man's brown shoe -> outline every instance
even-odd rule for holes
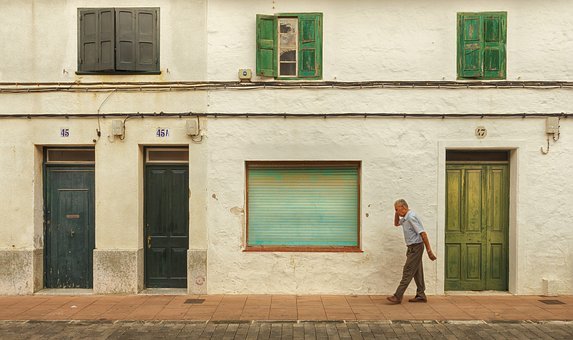
[[[395,296],[393,295],[388,297],[387,296],[387,300],[392,304],[399,304],[401,303],[401,299],[399,299]]]
[[[418,296],[415,296],[415,297],[408,300],[408,302],[410,302],[417,303],[415,302],[427,303],[427,298],[423,298]]]

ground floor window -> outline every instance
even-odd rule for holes
[[[360,213],[360,162],[271,162],[246,162],[247,188],[247,250],[276,251],[360,251],[359,219]]]

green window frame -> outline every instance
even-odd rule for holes
[[[322,43],[323,32],[322,27],[323,17],[323,13],[281,13],[274,15],[262,15],[260,14],[256,16],[256,75],[266,77],[272,77],[283,80],[294,79],[308,79],[310,80],[322,78]],[[296,19],[298,22],[296,37],[296,75],[280,76],[280,67],[281,59],[279,55],[280,37],[281,33],[279,27],[280,19]]]
[[[153,7],[145,7],[143,8],[78,8],[78,74],[159,74],[159,15],[160,9]]]
[[[478,13],[458,13],[457,18],[458,41],[457,48],[457,69],[458,79],[506,79],[506,53],[507,31],[507,12],[480,12]]]
[[[320,161],[316,162],[284,161],[280,162],[268,161],[247,161],[246,166],[246,215],[247,222],[245,251],[251,251],[360,252],[360,175],[361,163],[357,161]]]

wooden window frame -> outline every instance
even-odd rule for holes
[[[245,161],[245,168],[245,234],[243,251],[246,252],[341,252],[345,253],[358,252],[363,253],[361,239],[361,177],[362,161]],[[249,236],[249,220],[248,216],[249,212],[248,192],[249,188],[249,170],[253,168],[278,168],[283,169],[287,168],[308,167],[310,168],[315,167],[342,167],[355,167],[357,171],[357,191],[358,199],[356,232],[357,242],[357,246],[275,246],[277,245],[267,246],[263,245],[251,246],[248,244]]]
[[[160,65],[160,7],[83,7],[77,9],[77,70],[75,73],[79,75],[128,75],[147,74],[145,75],[161,74]],[[156,26],[153,33],[155,40],[154,52],[156,55],[156,65],[153,70],[139,70],[135,69],[129,70],[122,70],[118,69],[117,52],[117,44],[118,38],[115,26],[113,31],[114,61],[114,65],[113,69],[98,70],[96,69],[84,69],[87,67],[82,65],[82,30],[82,25],[81,21],[83,12],[93,10],[95,11],[109,9],[114,11],[114,26],[116,21],[115,11],[124,9],[127,10],[142,10],[155,11],[156,17]],[[136,59],[134,63],[138,63]]]
[[[257,40],[256,38],[257,49],[256,74],[259,76],[272,77],[278,80],[318,80],[322,79],[323,60],[323,24],[324,18],[323,13],[317,12],[313,12],[301,13],[277,13],[273,15],[257,15]],[[280,35],[279,28],[279,19],[283,19],[293,18],[297,19],[299,27],[297,34],[297,57],[296,76],[279,76],[280,60],[278,45],[278,40]],[[273,38],[274,50],[273,71],[267,70],[262,70],[259,59],[259,17],[265,17],[269,20],[274,19],[274,34]],[[303,33],[300,28],[302,21],[308,21],[312,17],[316,18],[315,35],[315,40],[310,40],[314,43],[309,43],[302,38]],[[302,51],[310,51],[314,51],[315,61],[315,71],[313,75],[300,75],[305,72],[300,66],[304,59]],[[307,43],[315,48],[308,48]]]
[[[507,12],[503,11],[494,11],[492,12],[461,12],[457,13],[457,38],[457,54],[456,58],[457,70],[457,79],[462,80],[502,80],[507,79]],[[473,16],[478,17],[480,21],[479,52],[481,58],[480,65],[481,76],[472,76],[464,75],[464,62],[463,60],[465,51],[464,46],[464,18]],[[484,17],[497,17],[500,21],[500,41],[497,43],[504,52],[500,56],[499,65],[500,69],[497,75],[488,75],[485,69],[485,52],[488,48],[485,40]]]

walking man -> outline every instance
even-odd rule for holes
[[[394,204],[395,210],[394,223],[395,227],[402,226],[405,240],[407,247],[406,262],[403,268],[402,278],[398,287],[394,294],[386,299],[393,304],[397,304],[401,303],[404,293],[413,277],[417,287],[416,297],[408,300],[410,302],[427,302],[427,298],[425,294],[425,287],[422,260],[425,245],[428,256],[432,261],[437,259],[431,249],[429,240],[427,235],[420,220],[414,212],[408,208],[407,202],[403,199],[399,199]]]

